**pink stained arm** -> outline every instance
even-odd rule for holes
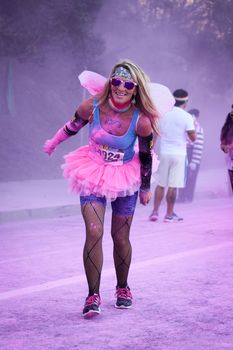
[[[65,132],[63,128],[60,128],[57,132],[52,139],[46,140],[43,146],[43,151],[49,155],[49,156],[53,153],[56,148],[56,146],[65,140],[69,137]]]
[[[79,117],[77,117],[77,118],[67,122],[63,127],[59,129],[53,137],[52,139],[46,140],[43,147],[43,151],[49,155],[50,156],[54,151],[59,144],[67,139],[72,136],[78,133],[78,132],[82,127],[88,123],[88,121],[84,120]]]

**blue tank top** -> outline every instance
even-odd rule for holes
[[[100,114],[98,106],[97,107],[98,101],[94,99],[94,105],[93,120],[90,126],[89,132],[90,140],[96,144],[106,146],[110,148],[115,150],[124,152],[123,161],[124,163],[132,159],[135,153],[134,148],[135,142],[137,137],[136,132],[136,127],[139,115],[139,111],[135,110],[133,113],[132,119],[129,127],[125,134],[121,136],[113,135],[104,130],[101,126],[100,119]]]

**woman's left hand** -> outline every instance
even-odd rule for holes
[[[149,202],[151,198],[152,194],[149,190],[149,192],[144,192],[140,191],[139,194],[140,203],[143,205],[147,205]]]
[[[220,146],[222,150],[224,153],[228,153],[230,148],[230,145],[221,144],[221,146]]]

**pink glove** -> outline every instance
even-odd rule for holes
[[[88,122],[87,120],[83,120],[78,115],[77,117],[69,121],[60,129],[57,132],[52,139],[46,141],[43,147],[44,152],[48,154],[50,156],[53,152],[58,144],[59,144],[67,139],[73,135],[77,134],[81,128],[87,124]]]
[[[43,149],[43,151],[49,155],[49,156],[53,153],[56,148],[56,146],[71,136],[69,135],[65,132],[63,127],[60,129],[59,129],[52,139],[47,140],[44,144]]]

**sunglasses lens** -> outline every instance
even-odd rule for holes
[[[129,81],[125,81],[124,85],[126,89],[131,90],[134,88],[135,84],[133,82]]]
[[[116,87],[119,86],[120,86],[121,83],[124,83],[124,87],[128,90],[132,90],[135,86],[135,84],[133,82],[129,81],[123,81],[119,79],[115,78],[112,78],[111,80],[111,84]]]
[[[121,80],[120,79],[112,78],[111,81],[112,85],[115,86],[119,86],[121,84]]]

